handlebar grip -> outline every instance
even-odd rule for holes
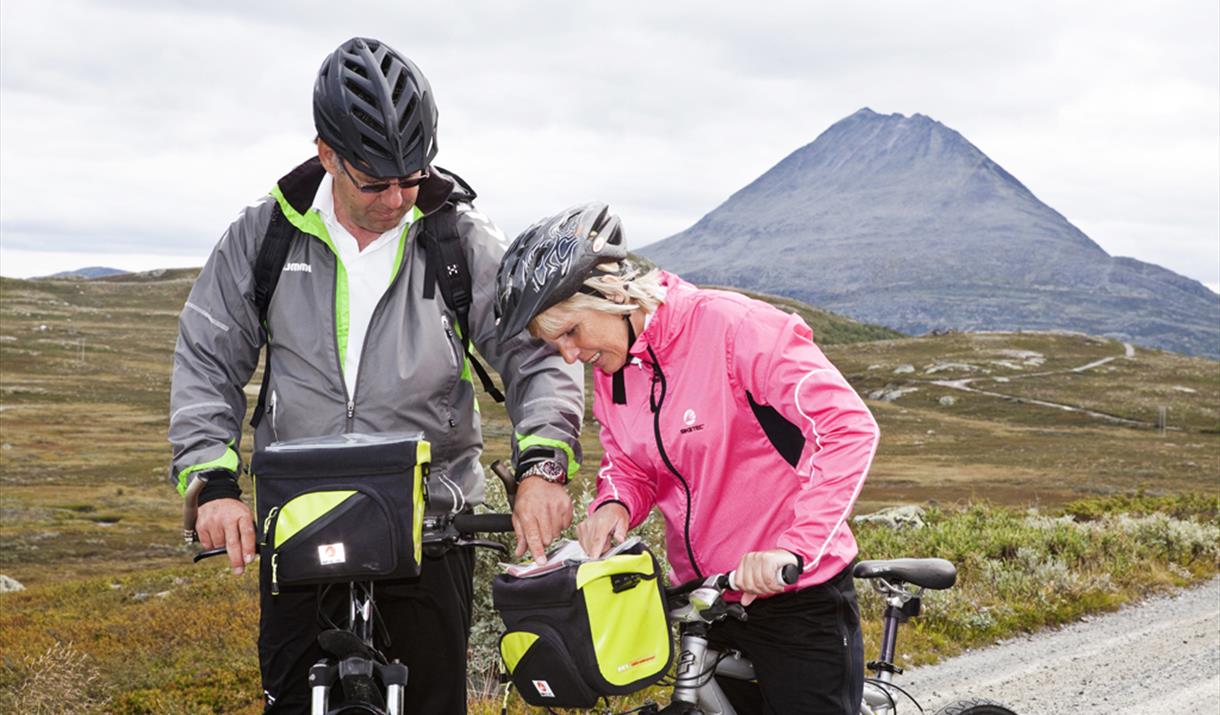
[[[487,513],[483,514],[458,514],[454,516],[453,525],[458,532],[465,534],[470,534],[478,532],[489,533],[497,532],[505,533],[514,531],[511,514],[503,513]]]
[[[783,567],[776,573],[776,580],[786,585],[792,585],[796,583],[800,577],[801,573],[796,564],[788,564]],[[716,587],[724,589],[725,588],[732,590],[740,590],[734,582],[735,571],[732,571],[727,574],[720,575],[716,581]]]
[[[227,549],[224,545],[220,547],[206,550],[202,550],[193,555],[193,562],[197,563],[207,558],[227,554]]]
[[[800,572],[796,564],[789,564],[782,568],[778,575],[779,580],[786,585],[792,585],[796,583],[800,576]]]

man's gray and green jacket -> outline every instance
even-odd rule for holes
[[[282,178],[268,198],[244,210],[219,241],[195,283],[180,318],[180,331],[174,356],[169,437],[174,449],[171,477],[191,512],[205,473],[240,473],[239,443],[247,407],[245,387],[256,369],[261,345],[270,342],[271,375],[265,415],[253,436],[255,449],[277,441],[354,432],[422,432],[432,444],[432,467],[428,485],[430,513],[457,510],[483,502],[484,475],[480,462],[483,440],[474,386],[454,314],[437,291],[434,298],[423,298],[426,254],[416,237],[429,216],[449,201],[458,205],[458,229],[472,278],[473,299],[469,316],[473,344],[503,379],[508,412],[515,429],[514,457],[528,449],[545,449],[575,472],[581,458],[578,436],[583,412],[583,383],[580,365],[570,366],[544,344],[523,333],[503,346],[496,343],[494,308],[495,277],[504,248],[502,234],[470,205],[470,196],[451,178],[438,170],[421,186],[416,209],[424,219],[412,222],[399,240],[397,268],[371,319],[350,401],[342,369],[348,335],[347,275],[319,214],[310,208],[324,171],[315,157]],[[260,325],[254,298],[253,268],[276,202],[297,231],[268,310],[266,327]]]

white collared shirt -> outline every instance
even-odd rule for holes
[[[337,220],[334,209],[333,178],[328,172],[321,181],[311,207],[319,212],[341,263],[347,274],[348,335],[343,367],[344,379],[349,400],[354,396],[363,346],[370,321],[376,306],[394,278],[399,242],[405,239],[406,228],[418,217],[418,207],[408,211],[398,225],[382,234],[361,251],[356,238]]]

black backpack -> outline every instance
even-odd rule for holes
[[[426,256],[423,298],[434,299],[437,283],[446,304],[456,315],[465,354],[487,393],[497,402],[504,402],[504,397],[480,362],[472,355],[470,347],[469,311],[472,300],[471,275],[462,249],[461,238],[457,230],[457,209],[453,203],[446,203],[442,208],[424,218],[418,237],[424,247]],[[260,247],[254,269],[254,298],[259,311],[259,321],[266,330],[268,308],[284,266],[290,246],[297,234],[294,226],[286,218],[277,201],[265,238]],[[249,422],[256,429],[265,411],[270,371],[270,342],[266,348],[263,376],[256,407]]]

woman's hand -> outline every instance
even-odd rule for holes
[[[611,536],[615,543],[620,543],[625,539],[629,524],[629,513],[623,505],[615,502],[609,502],[599,507],[590,517],[576,526],[580,545],[591,559],[599,557],[609,549]]]
[[[742,606],[747,606],[759,596],[772,595],[783,591],[787,586],[779,580],[779,573],[786,565],[795,565],[799,562],[794,554],[784,549],[771,549],[773,550],[751,552],[744,555],[735,571],[734,584],[743,594],[741,602]]]

